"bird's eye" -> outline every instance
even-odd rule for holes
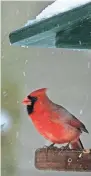
[[[35,102],[37,101],[37,97],[32,97],[32,101]]]
[[[28,99],[32,101],[32,102],[36,102],[37,101],[37,97],[33,97],[29,95],[28,94]]]

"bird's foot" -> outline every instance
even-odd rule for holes
[[[64,150],[70,150],[69,143],[65,146],[63,146],[59,149]]]
[[[52,145],[46,146],[45,144],[44,149],[45,147],[47,151],[50,149],[54,148],[55,143],[50,144]]]
[[[44,148],[53,148],[55,143],[52,143],[52,144],[48,146],[44,145]]]
[[[83,152],[84,154],[88,154],[91,153],[91,149],[84,149]]]
[[[91,155],[91,149],[85,149],[80,153],[79,157],[80,159],[83,155],[84,154],[89,154],[90,153]]]

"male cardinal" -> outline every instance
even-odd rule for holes
[[[74,149],[84,149],[84,148],[79,137],[80,137],[80,135],[83,131],[87,133],[89,133],[88,132],[84,124],[73,115],[67,110],[62,106],[54,103],[50,100],[46,94],[46,92],[47,88],[43,88],[34,91],[27,96],[23,101],[22,103],[27,106],[27,111],[29,116],[32,120],[33,124],[40,134],[53,143],[50,145],[52,146],[55,144],[64,144],[66,143],[71,144],[71,148]]]

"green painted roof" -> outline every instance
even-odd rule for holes
[[[30,46],[52,48],[65,48],[84,49],[91,49],[91,3],[88,3],[84,5],[71,10],[51,17],[47,19],[44,19],[40,21],[34,23],[14,31],[10,33],[9,37],[10,41],[10,43],[15,45],[22,46]]]

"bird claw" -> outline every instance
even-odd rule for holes
[[[48,148],[48,146],[44,145],[43,148]]]
[[[44,148],[48,151],[50,149],[54,148],[54,143],[48,146],[44,145],[44,147],[42,148]]]
[[[63,146],[59,149],[64,150],[70,150],[69,144],[65,145],[67,146]]]
[[[84,154],[88,154],[91,153],[91,150],[89,149],[84,149],[83,152]]]
[[[44,145],[44,147],[42,148],[44,148],[48,151],[50,149],[56,148],[55,146],[54,148],[54,143],[52,143],[52,144],[48,146]],[[63,152],[63,150],[70,150],[69,143],[65,146],[63,146],[60,148]]]
[[[91,153],[91,150],[89,149],[85,149],[80,153],[79,158],[80,158],[84,155],[82,154],[87,154]]]

